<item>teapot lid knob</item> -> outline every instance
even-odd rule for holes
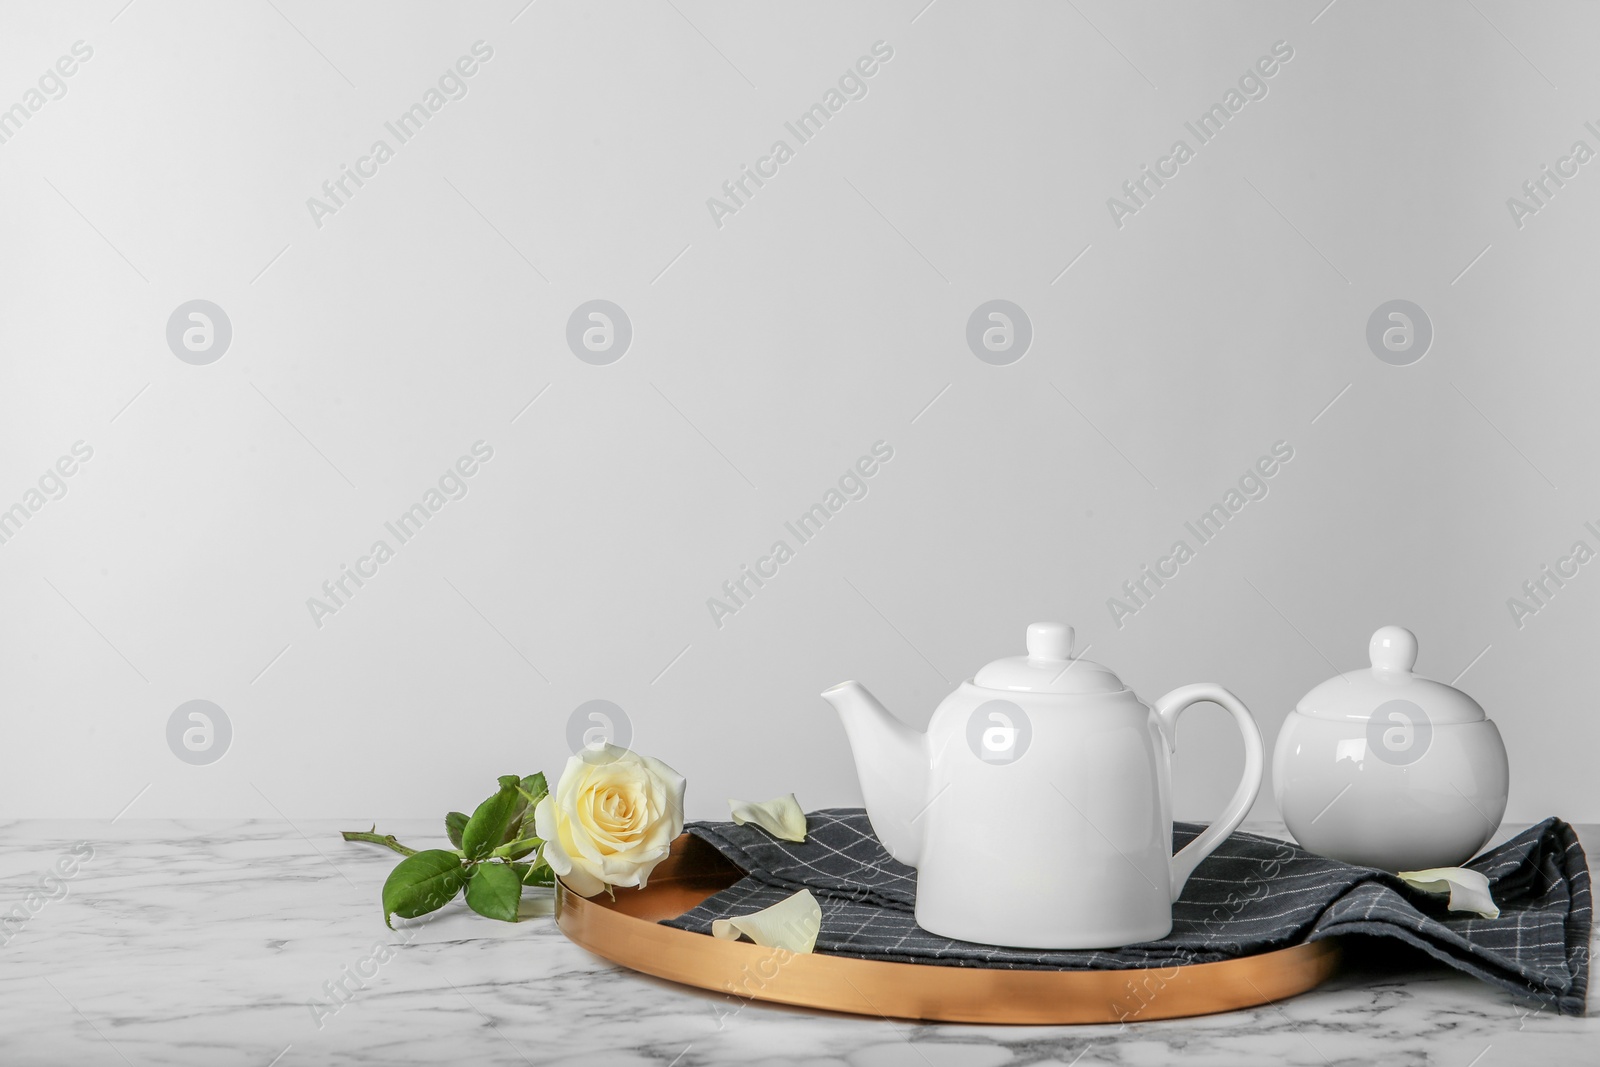
[[[1418,644],[1414,633],[1402,627],[1390,625],[1382,627],[1374,633],[1369,646],[1370,661],[1374,669],[1384,671],[1410,673],[1415,665],[1418,652]]]
[[[1104,666],[1074,656],[1074,632],[1072,627],[1060,622],[1036,622],[1026,628],[1026,656],[1011,656],[993,661],[976,672],[971,683],[978,688],[1018,693],[1034,693],[1079,696],[1125,692],[1126,688],[1115,674]]]
[[[1060,623],[1041,622],[1028,625],[1026,641],[1028,658],[1034,660],[1066,661],[1072,658],[1074,635],[1073,627]]]

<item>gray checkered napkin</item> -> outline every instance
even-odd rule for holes
[[[824,809],[808,815],[808,840],[798,844],[777,840],[756,826],[719,822],[690,823],[686,831],[708,842],[748,875],[666,925],[708,934],[713,920],[760,910],[803,888],[811,890],[824,910],[816,951],[858,958],[955,966],[1033,969],[1155,968],[1228,959],[1339,935],[1359,934],[1398,939],[1480,979],[1568,1014],[1585,1014],[1591,912],[1590,881],[1584,852],[1570,825],[1550,818],[1477,858],[1469,865],[1487,876],[1501,916],[1493,920],[1447,911],[1441,898],[1420,894],[1387,873],[1322,858],[1285,842],[1236,831],[1199,865],[1174,908],[1174,930],[1162,940],[1106,951],[1020,950],[938,938],[914,922],[915,871],[891,858],[880,845],[862,809]],[[1173,848],[1180,848],[1200,832],[1197,824],[1177,823]]]

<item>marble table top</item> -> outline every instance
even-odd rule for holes
[[[343,843],[336,831],[365,827],[325,822],[127,820],[112,822],[19,822],[0,824],[0,913],[25,917],[0,924],[0,1061],[8,1065],[254,1064],[582,1064],[586,1065],[827,1064],[853,1067],[1144,1064],[1226,1065],[1435,1064],[1470,1067],[1539,1063],[1600,1063],[1600,1019],[1559,1018],[1462,975],[1412,959],[1349,964],[1322,988],[1278,1004],[1196,1019],[1085,1027],[996,1027],[932,1025],[824,1014],[738,1001],[625,972],[569,943],[555,927],[546,901],[515,926],[481,919],[459,905],[391,933],[382,923],[379,889],[398,856],[373,846]],[[379,828],[422,848],[440,844],[437,823],[380,823]],[[1600,826],[1578,828],[1590,855],[1600,846]]]

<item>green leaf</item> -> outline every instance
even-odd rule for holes
[[[522,859],[535,851],[538,847],[544,843],[543,839],[534,836],[517,840],[496,848],[491,854],[490,858],[501,859]]]
[[[555,882],[555,873],[547,864],[541,863],[535,865],[523,864],[515,864],[519,871],[523,885],[527,886],[544,887],[553,886]]]
[[[496,793],[478,806],[463,829],[461,846],[468,859],[479,860],[486,858],[497,846],[506,841],[521,798],[519,788],[521,781],[517,776],[502,776],[499,780],[500,787]]]
[[[448,837],[453,846],[459,849],[462,845],[462,835],[469,818],[465,813],[451,811],[445,816],[445,823]]]
[[[540,772],[523,778],[520,784],[520,789],[528,798],[528,805],[530,809],[549,793],[544,773]]]
[[[544,774],[537,773],[521,779],[518,786],[519,796],[517,805],[504,837],[499,844],[503,847],[525,838],[532,838],[531,814],[535,806],[548,792]],[[536,838],[533,843],[509,851],[497,850],[496,855],[509,855],[519,859],[531,853],[538,843]]]
[[[547,793],[544,776],[540,773],[521,778],[518,784],[519,799],[512,826],[508,829],[507,842],[515,839],[514,831],[518,830],[521,822],[535,806]]]
[[[467,874],[460,857],[452,852],[441,850],[426,850],[404,859],[393,870],[384,884],[382,895],[385,923],[392,928],[391,917],[413,918],[438,910],[455,897],[460,890]]]
[[[509,922],[517,922],[522,884],[515,871],[505,863],[490,862],[475,865],[466,886],[466,902],[475,912],[488,918]]]

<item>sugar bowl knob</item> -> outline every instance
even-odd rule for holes
[[[1369,657],[1373,669],[1380,671],[1408,674],[1414,669],[1418,654],[1418,641],[1410,630],[1399,626],[1387,625],[1374,632],[1369,645]]]

